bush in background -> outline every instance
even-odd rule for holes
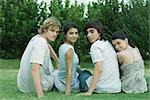
[[[21,57],[22,54],[29,41],[33,35],[37,34],[37,30],[39,26],[43,20],[50,16],[56,16],[61,22],[63,26],[66,22],[73,21],[75,22],[79,25],[80,29],[80,37],[77,42],[75,48],[80,57],[81,61],[85,61],[89,60],[89,48],[90,46],[87,41],[86,37],[83,32],[82,30],[85,23],[89,20],[97,19],[101,21],[103,24],[105,28],[106,37],[110,40],[111,40],[111,35],[114,31],[118,30],[122,30],[126,32],[138,48],[139,48],[144,59],[149,59],[149,35],[148,12],[148,7],[149,5],[148,0],[129,0],[128,4],[124,4],[124,0],[121,1],[123,2],[118,2],[118,0],[104,0],[101,2],[103,0],[98,0],[99,2],[100,3],[94,3],[90,6],[91,5],[88,6],[89,12],[88,10],[89,15],[87,19],[83,17],[84,5],[77,5],[77,3],[73,6],[69,7],[69,0],[66,0],[66,4],[64,8],[61,0],[55,0],[51,1],[51,5],[49,8],[51,12],[47,12],[46,5],[45,3],[37,4],[38,3],[34,0],[1,0],[0,3],[0,58],[16,58]],[[61,34],[54,43],[52,43],[53,47],[57,53],[58,49],[59,45],[63,42],[63,38]]]

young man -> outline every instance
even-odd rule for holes
[[[86,84],[88,88],[86,89],[89,89],[84,91],[88,91],[87,92],[79,94],[79,95],[83,95],[87,96],[92,95],[93,92],[100,93],[117,93],[121,91],[121,82],[119,78],[119,71],[117,57],[116,53],[113,47],[109,41],[103,38],[103,25],[98,21],[93,21],[88,23],[87,23],[84,28],[84,30],[90,43],[92,44],[90,50],[92,61],[94,65],[93,75],[86,80]]]
[[[38,97],[40,97],[44,96],[43,91],[51,90],[53,86],[54,82],[54,80],[52,76],[53,68],[51,57],[56,61],[57,65],[59,65],[59,61],[57,56],[50,44],[49,45],[48,41],[55,41],[59,32],[61,25],[59,21],[54,17],[49,17],[51,18],[47,18],[43,23],[39,31],[39,34],[33,37],[29,42],[25,50],[21,59],[19,73],[18,71],[17,81],[17,85],[20,91],[26,93],[32,92],[36,91]]]

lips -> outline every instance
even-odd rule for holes
[[[53,39],[56,39],[57,37],[58,36],[53,36]]]
[[[78,39],[73,39],[71,40],[76,41]]]
[[[118,48],[117,51],[119,51],[119,52],[123,50],[120,48]]]
[[[92,38],[88,38],[89,41],[92,41]]]

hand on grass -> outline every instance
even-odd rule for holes
[[[44,95],[43,95],[39,96],[37,97],[40,98],[44,97]]]
[[[91,96],[92,94],[93,93],[86,92],[84,93],[77,94],[77,96]]]
[[[68,96],[70,96],[70,93],[68,92],[64,93]]]

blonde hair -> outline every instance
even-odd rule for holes
[[[53,17],[50,17],[46,19],[40,27],[41,28],[37,31],[41,34],[43,34],[44,30],[47,30],[50,26],[55,27],[59,27],[59,30],[61,28],[61,24],[59,20],[57,18]]]

